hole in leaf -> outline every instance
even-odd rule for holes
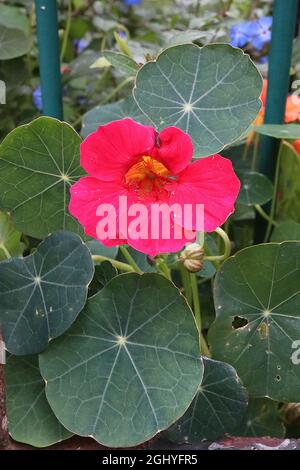
[[[242,317],[236,316],[235,316],[233,321],[232,323],[232,327],[235,329],[237,329],[245,327],[247,324],[248,326],[248,320]]]
[[[281,382],[281,376],[280,375],[276,375],[275,380],[279,382],[280,380]]]

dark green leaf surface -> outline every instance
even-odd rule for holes
[[[133,98],[130,97],[125,100],[122,100],[114,103],[101,106],[97,106],[86,113],[83,117],[83,124],[81,134],[85,137],[96,130],[100,125],[106,124],[114,120],[117,120],[129,117],[143,124],[151,124],[151,122],[142,112],[138,107]]]
[[[214,297],[217,317],[209,332],[209,340],[214,358],[233,364],[251,396],[261,397],[265,396],[280,401],[298,401],[300,386],[300,368],[293,359],[296,351],[294,342],[300,338],[300,312],[299,308],[300,290],[300,242],[287,242],[280,244],[263,244],[244,249],[226,261],[216,276]]]
[[[212,440],[218,439],[226,433],[231,433],[236,427],[241,420],[247,406],[247,396],[246,389],[242,386],[236,373],[233,367],[225,363],[204,358],[204,374],[202,383],[199,388],[196,396],[190,407],[183,417],[173,426],[166,432],[166,436],[172,441],[178,443],[197,443],[203,439]]]
[[[35,253],[25,258],[16,258],[0,263],[0,321],[3,328],[4,340],[8,351],[17,355],[33,354],[44,350],[50,339],[61,335],[73,322],[85,304],[87,293],[87,287],[92,278],[94,270],[93,265],[89,251],[78,236],[72,233],[60,231],[46,238],[38,247]]]
[[[159,55],[156,61],[145,64],[138,72],[134,92],[134,97],[142,111],[154,122],[158,129],[174,125],[186,132],[192,137],[195,150],[195,157],[207,156],[218,152],[238,139],[247,129],[255,118],[261,106],[259,98],[262,85],[261,76],[247,55],[240,50],[224,44],[207,45],[201,48],[192,44],[173,46],[165,50]]]
[[[277,227],[275,227],[272,233],[271,240],[273,242],[280,242],[292,240],[300,241],[300,223],[298,223],[291,221],[281,222]]]
[[[29,356],[25,358],[10,356],[5,367],[6,391],[6,403],[9,427],[9,433],[14,440],[38,447],[45,447],[69,438],[72,434],[64,428],[59,422],[55,416],[48,403],[45,394],[45,384],[40,374],[38,364],[38,356]]]
[[[71,431],[86,436],[91,436],[104,445],[111,447],[133,446],[145,441],[169,426],[185,412],[195,395],[202,378],[203,368],[199,353],[198,333],[192,313],[184,298],[170,281],[157,274],[138,275],[133,273],[117,276],[89,301],[77,321],[65,335],[53,342],[40,357],[41,372],[47,384],[46,393],[50,405],[61,422]]]
[[[40,239],[52,232],[59,229],[64,229],[82,233],[81,227],[71,216],[68,211],[69,193],[69,188],[84,172],[79,164],[79,152],[80,138],[71,126],[49,117],[41,117],[28,124],[15,129],[5,138],[0,147],[0,207],[11,212],[16,228],[28,235]]]
[[[285,435],[285,428],[279,417],[278,402],[264,398],[258,398],[256,399],[250,399],[248,407],[243,419],[239,426],[234,431],[232,435],[238,436],[259,437],[270,436],[274,438],[283,438]]]
[[[114,277],[118,274],[118,272],[116,268],[108,261],[105,261],[95,266],[95,271],[93,279],[89,286],[89,297],[95,294],[99,291]]]
[[[273,193],[273,186],[271,182],[267,177],[262,174],[256,172],[248,171],[238,172],[238,176],[241,182],[241,187],[238,198],[237,202],[244,205],[250,206],[255,204],[262,205],[272,199]]]

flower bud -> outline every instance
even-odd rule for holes
[[[183,251],[180,256],[180,258],[184,265],[186,269],[190,272],[194,273],[199,271],[203,268],[204,258],[204,248],[196,243],[192,243],[192,244],[187,245],[185,249]]]

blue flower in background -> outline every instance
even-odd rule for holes
[[[73,41],[76,51],[77,54],[79,54],[88,46],[90,41],[84,37],[78,40],[75,40]]]
[[[249,33],[250,26],[250,22],[242,22],[231,27],[230,34],[230,40],[231,38],[230,44],[235,47],[243,47],[250,41],[251,37]]]
[[[265,44],[269,43],[271,39],[271,37],[272,17],[268,16],[267,17],[263,17],[257,20],[252,24],[251,31],[252,37],[251,42],[254,48],[258,50],[262,50]]]
[[[32,94],[32,100],[35,107],[37,109],[40,111],[42,111],[43,106],[42,103],[42,96],[41,87],[39,86],[37,87],[36,87]]]
[[[269,59],[268,60],[268,56],[263,56],[259,58],[258,62],[261,64],[267,64]]]
[[[131,5],[129,6],[136,5],[140,5],[142,2],[142,0],[124,0],[124,3],[127,5]]]

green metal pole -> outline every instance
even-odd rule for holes
[[[272,37],[269,60],[268,85],[265,118],[265,124],[282,124],[284,121],[285,107],[289,84],[293,40],[295,33],[297,13],[297,0],[274,0],[273,13]],[[263,137],[261,145],[259,164],[259,170],[273,181],[275,173],[277,154],[278,156],[279,141],[270,137]],[[265,222],[258,216],[256,228],[256,242],[262,241],[264,232],[266,226]],[[268,205],[266,209],[268,212]]]
[[[49,116],[63,120],[62,89],[60,67],[60,50],[58,33],[57,0],[35,0],[37,27],[37,31],[39,54],[39,61],[41,84],[43,107],[43,114]]]

